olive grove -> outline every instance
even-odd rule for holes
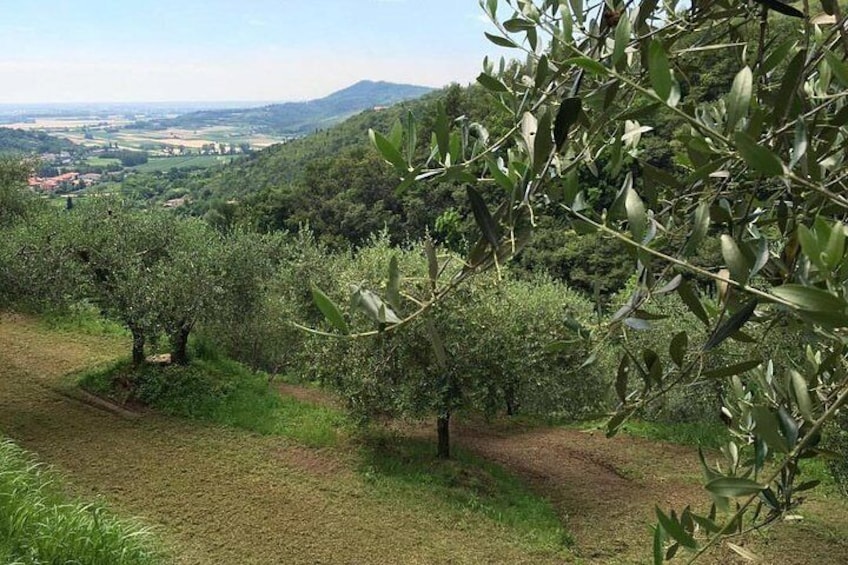
[[[726,536],[773,522],[797,506],[800,493],[816,485],[803,477],[804,459],[829,455],[821,444],[823,431],[841,416],[848,398],[848,263],[845,259],[848,169],[845,160],[848,125],[848,20],[837,0],[791,4],[775,1],[694,0],[690,2],[561,0],[483,0],[481,7],[495,28],[487,36],[492,43],[512,53],[513,62],[486,60],[478,81],[513,120],[505,136],[490,136],[485,126],[441,112],[434,125],[430,152],[419,152],[418,126],[412,114],[390,132],[371,131],[372,142],[401,179],[399,190],[432,182],[452,182],[464,187],[480,234],[459,272],[446,268],[431,251],[425,295],[406,300],[405,284],[423,287],[419,277],[406,279],[394,268],[382,295],[357,286],[351,305],[370,316],[377,328],[350,328],[342,311],[317,289],[314,299],[336,332],[355,336],[382,335],[417,328],[471,277],[485,270],[497,271],[529,241],[539,217],[554,209],[567,221],[573,237],[600,233],[628,247],[636,283],[623,307],[592,327],[570,321],[574,335],[599,352],[612,343],[621,353],[613,384],[619,402],[606,431],[614,435],[625,421],[674,390],[707,382],[721,387],[721,413],[734,437],[721,451],[726,460],[717,465],[700,456],[712,506],[702,510],[656,508],[654,562],[683,556],[693,562]],[[702,324],[701,329],[682,328],[665,341],[632,339],[652,332],[659,315],[651,305],[672,292]],[[615,200],[602,206],[587,197],[586,175],[619,182]],[[711,55],[733,53],[729,80],[709,80]],[[715,360],[714,353],[728,340],[754,342],[743,358]],[[797,348],[767,348],[774,332],[792,330]],[[428,330],[434,358],[443,363],[444,343],[436,329]],[[712,262],[694,258],[709,244],[721,249]]]

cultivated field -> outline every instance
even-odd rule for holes
[[[129,170],[146,173],[161,171],[165,172],[175,168],[177,169],[200,168],[210,168],[228,163],[239,156],[222,155],[224,156],[212,155],[192,155],[190,156],[162,157],[154,157],[149,159],[147,163],[129,168]]]
[[[106,118],[39,118],[32,121],[3,125],[3,127],[43,132],[70,140],[75,143],[89,147],[101,147],[107,144],[117,144],[120,149],[157,151],[167,147],[198,150],[207,145],[231,144],[237,147],[243,144],[249,144],[252,149],[260,149],[278,143],[286,141],[286,137],[270,136],[254,132],[247,128],[217,126],[195,130],[172,128],[159,130],[137,129],[126,129],[131,121],[122,116],[113,116]]]
[[[105,127],[91,127],[85,130],[80,127],[76,129],[59,128],[61,129],[37,128],[50,133],[65,137],[78,144],[93,147],[100,147],[107,143],[118,144],[119,148],[148,150],[161,148],[165,146],[176,148],[181,147],[198,150],[206,145],[215,144],[235,145],[248,144],[254,149],[260,149],[283,141],[287,138],[269,136],[235,128],[216,127],[197,130],[188,130],[171,128],[160,130],[134,129],[116,129],[110,125]]]

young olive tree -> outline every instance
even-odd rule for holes
[[[182,219],[168,215],[169,227],[167,254],[153,271],[153,283],[149,293],[155,303],[156,319],[169,341],[172,362],[183,365],[189,364],[188,340],[192,331],[204,318],[209,319],[213,317],[225,299],[227,276],[237,277],[239,272],[228,272],[224,259],[226,255],[226,240],[206,222],[198,219]]]
[[[656,509],[654,562],[673,558],[682,547],[693,561],[729,534],[771,523],[799,504],[798,494],[815,485],[801,479],[802,460],[821,455],[822,430],[848,401],[848,263],[845,259],[848,194],[845,148],[848,125],[848,19],[838,1],[805,2],[797,8],[779,0],[693,0],[689,3],[615,0],[483,0],[480,6],[495,28],[487,36],[495,45],[514,52],[519,63],[486,61],[478,81],[511,116],[513,125],[504,136],[490,140],[483,125],[448,119],[443,111],[435,122],[431,155],[424,163],[418,159],[416,122],[412,116],[388,134],[370,132],[375,146],[407,186],[417,182],[448,181],[464,183],[480,235],[461,274],[444,282],[434,275],[431,297],[406,319],[384,319],[383,331],[399,330],[429,310],[474,273],[500,265],[524,246],[542,206],[558,206],[577,234],[601,233],[629,247],[638,283],[626,303],[593,333],[600,349],[603,335],[625,345],[614,381],[619,405],[607,424],[611,436],[636,412],[678,387],[710,381],[724,385],[722,411],[735,437],[722,451],[726,464],[702,467],[714,506],[706,513]],[[623,337],[633,331],[650,332],[654,298],[674,292],[703,325],[702,331],[680,330],[669,342],[632,351]],[[746,329],[756,326],[765,341],[772,329],[786,324],[798,325],[798,349],[768,355],[767,349],[730,364],[712,362],[713,353],[727,339],[748,339]],[[699,62],[716,53],[733,54],[730,77],[710,83],[710,96],[695,96]],[[602,208],[589,204],[587,174],[622,179],[615,200]],[[720,241],[720,258],[710,265],[694,259],[706,240]],[[669,153],[662,159],[642,148],[651,144]],[[716,298],[706,298],[701,280],[711,282]],[[338,313],[324,305],[330,320]]]
[[[375,415],[422,418],[435,416],[438,457],[448,459],[451,454],[451,419],[462,409],[490,415],[518,413],[577,416],[597,408],[609,387],[594,368],[577,370],[587,353],[585,340],[575,340],[562,322],[566,316],[586,321],[592,318],[591,303],[561,284],[546,279],[520,281],[505,273],[502,282],[492,273],[474,278],[456,289],[423,314],[419,309],[430,301],[440,279],[461,276],[464,266],[459,256],[438,249],[427,239],[423,249],[392,249],[386,240],[377,240],[350,256],[338,256],[328,260],[336,279],[326,294],[314,288],[315,301],[338,331],[349,332],[355,327],[376,329],[358,339],[314,339],[309,367],[302,370],[338,390],[354,413],[366,417]],[[333,306],[328,295],[343,298],[350,282],[355,286],[348,315]],[[385,331],[388,324],[398,324],[402,318],[408,320],[402,331]],[[573,401],[571,407],[553,406],[552,399]],[[384,289],[385,300],[368,287]]]

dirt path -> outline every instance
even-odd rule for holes
[[[481,518],[445,519],[424,503],[413,507],[377,497],[354,470],[353,455],[342,450],[311,450],[283,440],[147,414],[131,420],[68,398],[55,391],[68,373],[113,358],[128,346],[121,340],[73,335],[58,336],[39,327],[32,319],[0,315],[0,433],[8,435],[68,476],[79,495],[103,495],[118,511],[142,517],[155,527],[181,564],[318,563],[647,563],[654,504],[674,508],[705,501],[692,449],[629,438],[606,439],[601,432],[462,424],[454,426],[454,441],[520,475],[553,502],[574,542],[574,559],[527,554],[499,525]],[[764,554],[766,564],[848,563],[848,509],[843,501],[813,500],[807,522],[779,527],[776,533],[736,541]],[[311,402],[325,402],[318,390],[281,385],[285,392]],[[705,563],[741,563],[725,549]],[[414,433],[428,435],[430,429],[418,429]]]
[[[451,422],[454,443],[502,466],[521,477],[552,502],[574,542],[573,551],[582,564],[642,564],[651,562],[651,528],[656,522],[654,508],[681,510],[690,503],[696,512],[707,512],[711,501],[703,488],[700,466],[693,448],[622,435],[607,439],[601,430],[584,431],[559,427],[543,428],[506,423]],[[734,539],[734,543],[749,549],[768,563],[787,565],[848,565],[848,502],[816,493],[799,512],[808,519],[798,523],[779,524],[768,531]],[[331,404],[335,401],[320,390],[285,384],[281,389],[300,398],[322,404]],[[750,563],[722,545],[698,563],[725,565]],[[436,441],[432,426],[400,426],[403,433]]]
[[[656,523],[654,508],[681,510],[690,503],[696,512],[707,512],[710,502],[702,485],[700,468],[693,448],[621,435],[611,439],[602,432],[557,428],[524,427],[510,424],[466,423],[452,425],[452,436],[455,443],[501,465],[522,477],[537,491],[552,501],[574,542],[573,551],[580,562],[602,565],[613,564],[643,564],[651,562],[651,526]],[[848,501],[816,492],[798,512],[806,518],[799,522],[779,524],[766,531],[735,538],[733,542],[750,550],[767,564],[794,565],[848,565]],[[697,562],[716,565],[749,564],[724,544]],[[430,429],[414,428],[408,433],[435,438]]]
[[[455,521],[434,515],[425,503],[413,507],[378,498],[354,470],[345,452],[308,449],[273,438],[151,415],[131,420],[63,396],[54,390],[66,374],[125,352],[126,344],[121,341],[82,336],[58,336],[41,328],[31,319],[0,315],[0,431],[54,466],[70,480],[75,491],[82,496],[102,495],[119,512],[139,516],[155,527],[180,564],[365,563],[520,563],[557,562],[550,556],[529,556],[502,526],[475,515]]]
[[[705,499],[702,488],[696,484],[697,474],[691,451],[675,446],[661,446],[650,442],[632,438],[606,439],[602,433],[552,428],[503,431],[457,426],[458,441],[473,451],[512,470],[530,481],[538,491],[545,494],[559,511],[565,527],[575,540],[576,553],[591,562],[608,563],[618,560],[648,563],[651,534],[649,527],[655,522],[653,510],[657,504],[662,508],[682,508],[687,502]],[[673,460],[684,461],[684,472],[671,466]]]

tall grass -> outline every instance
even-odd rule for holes
[[[49,564],[112,565],[147,564],[162,563],[163,555],[156,547],[149,530],[132,523],[118,520],[99,505],[68,501],[55,486],[53,476],[10,440],[0,439],[0,563],[13,564]]]
[[[59,312],[49,311],[40,314],[39,319],[42,325],[50,330],[61,332],[98,336],[109,336],[122,337],[129,336],[129,331],[121,324],[103,317],[94,305],[84,302],[80,302],[69,305],[67,309]]]

